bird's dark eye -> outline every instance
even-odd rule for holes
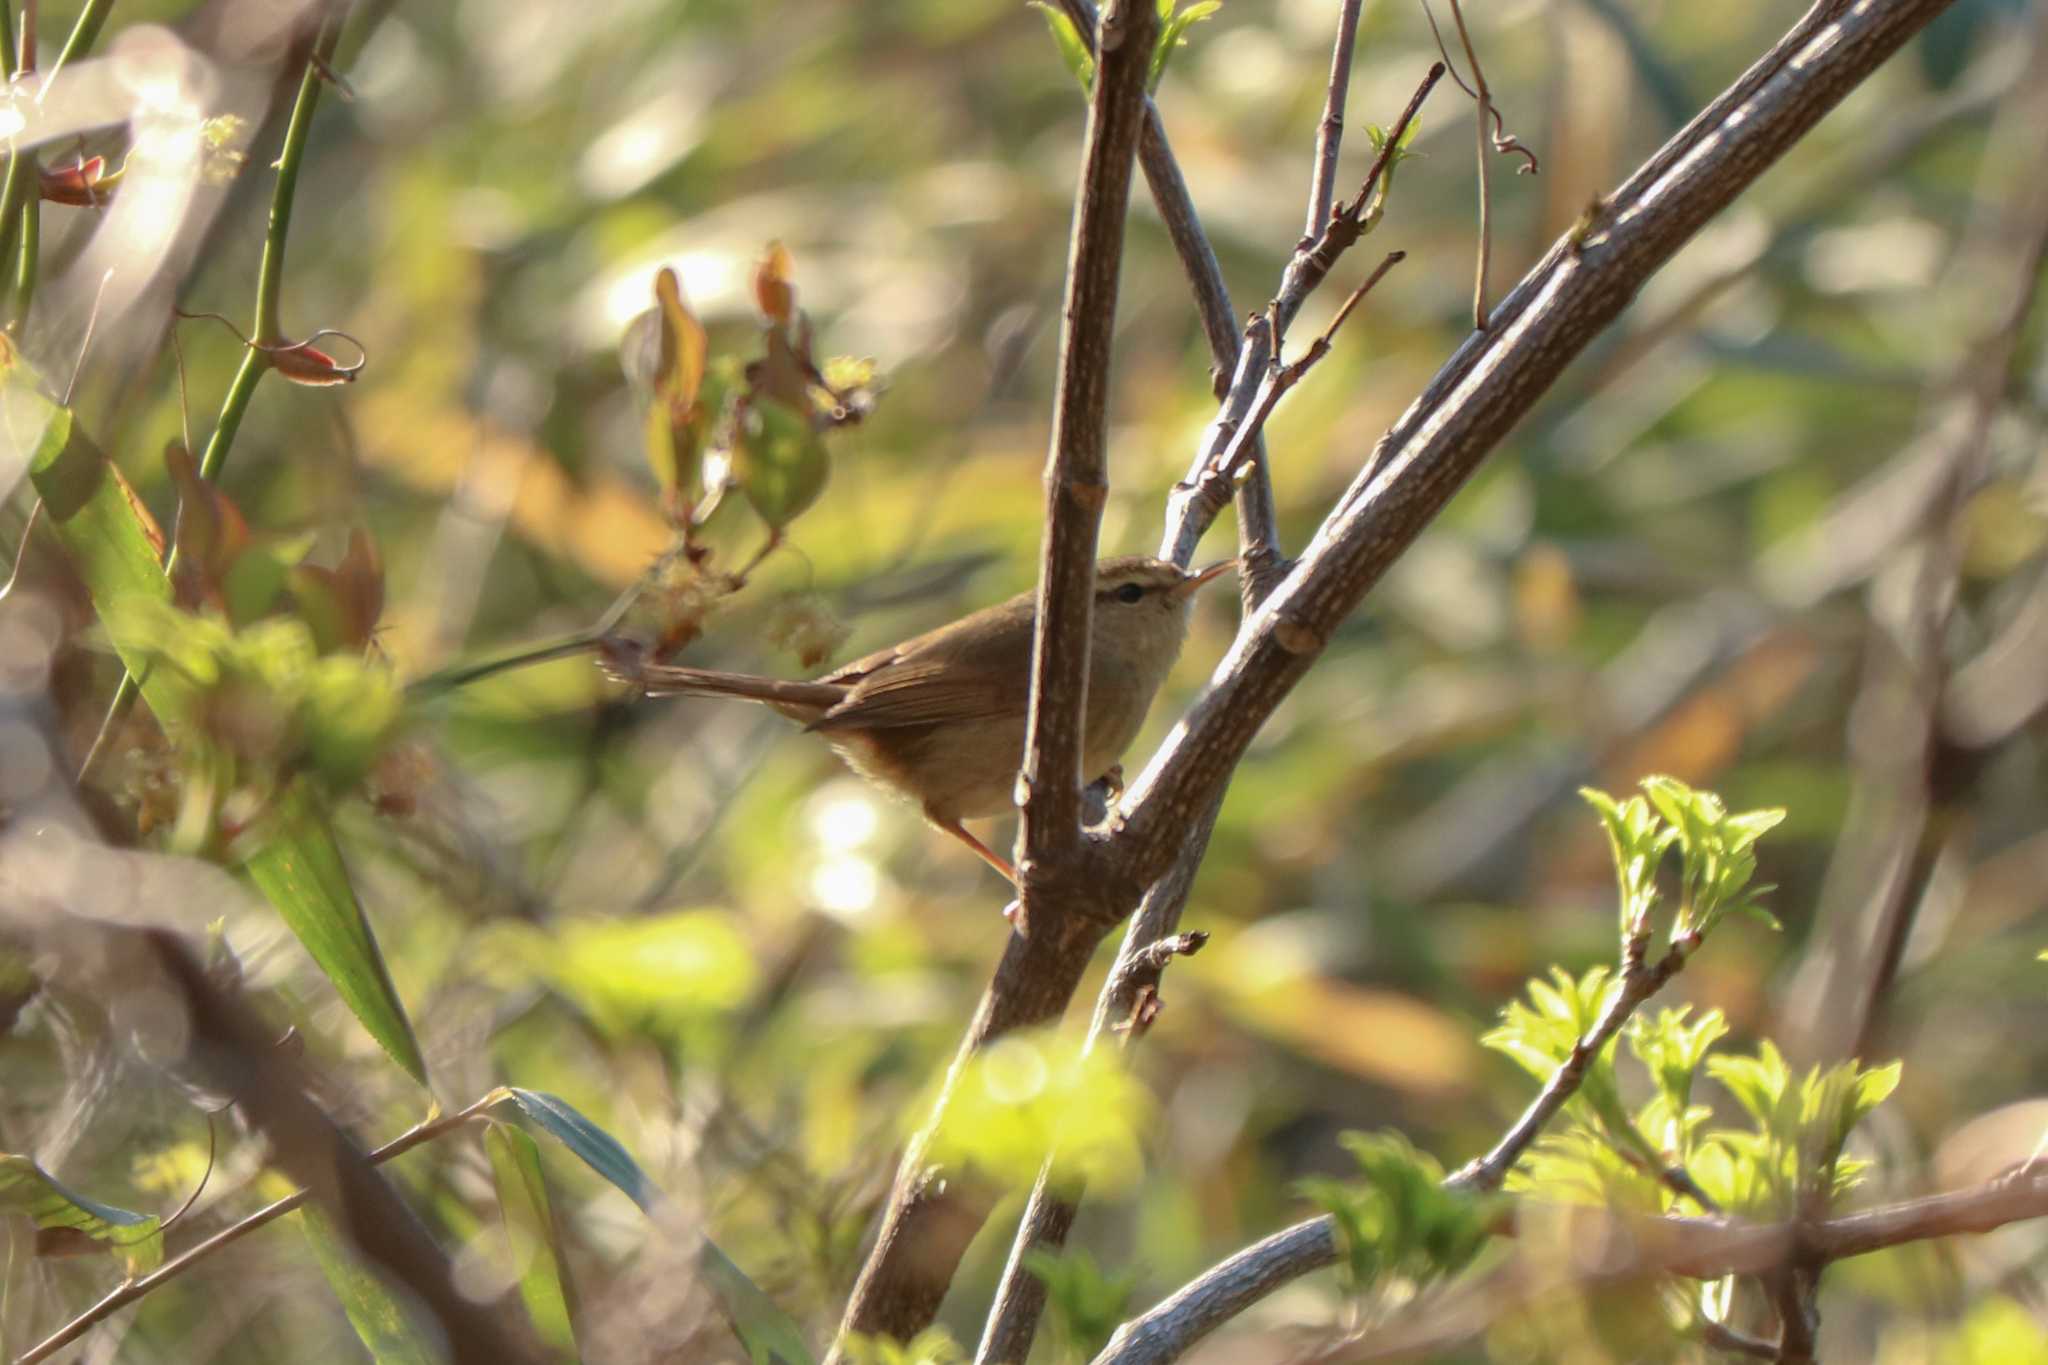
[[[1144,596],[1144,588],[1139,583],[1126,583],[1117,588],[1114,595],[1121,603],[1134,604],[1140,601]]]

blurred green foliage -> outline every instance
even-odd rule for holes
[[[331,816],[440,1101],[459,1105],[506,1082],[558,1094],[815,1343],[838,1317],[873,1208],[1002,946],[1001,885],[769,714],[704,701],[630,705],[581,657],[497,675],[399,714],[406,680],[590,626],[703,506],[706,455],[725,438],[743,487],[700,526],[715,573],[744,566],[773,526],[790,540],[737,586],[685,571],[660,580],[634,625],[690,620],[689,663],[797,674],[944,620],[1030,582],[1082,100],[1023,5],[629,0],[596,7],[467,0],[353,13],[336,59],[356,98],[322,103],[301,170],[282,308],[290,333],[345,327],[369,356],[353,385],[259,388],[217,486],[249,533],[179,607],[144,600],[98,625],[63,571],[25,559],[48,695],[64,769],[91,746],[122,658],[160,660],[157,721],[209,737],[172,750],[144,715],[121,733],[100,794],[128,828],[214,787],[371,786]],[[1108,1283],[1138,1307],[1311,1206],[1299,1182],[1357,1179],[1346,1131],[1399,1131],[1421,1169],[1484,1151],[1528,1096],[1527,1078],[1473,1043],[1533,976],[1519,1039],[1570,1033],[1612,985],[1611,853],[1571,793],[1664,772],[1725,795],[1672,867],[1646,856],[1622,882],[1624,916],[1663,896],[1683,937],[1732,907],[1731,868],[1769,880],[1785,933],[1719,932],[1628,1038],[1640,1071],[1608,1055],[1541,1159],[1670,1201],[1613,1142],[1701,1152],[1700,1180],[1743,1207],[1844,1180],[1849,1126],[1883,1155],[1858,1199],[1985,1177],[2034,1146],[2042,1119],[2014,1103],[2048,1084],[2039,966],[2048,830],[2039,711],[1999,731],[1954,690],[1924,743],[1892,675],[1928,542],[1918,527],[2011,276],[2003,271],[2039,128],[2039,7],[1967,0],[1676,258],[1396,568],[1252,747],[1225,806],[1186,920],[1216,940],[1165,978],[1165,1012],[1127,1064],[1080,1062],[1057,1037],[1020,1039],[979,1062],[947,1140],[1019,1181],[1057,1130],[1095,1176],[1077,1238],[1103,1277],[1073,1291],[1073,1343],[1096,1338]],[[1545,172],[1495,178],[1496,279],[1510,280],[1783,29],[1784,6],[1581,3],[1471,11],[1494,96]],[[1473,237],[1469,110],[1446,85],[1431,100],[1379,232],[1407,254],[1269,428],[1283,548],[1297,552],[1383,430],[1465,335]],[[1156,97],[1241,314],[1264,303],[1300,233],[1335,0],[1226,6],[1181,35]],[[44,995],[4,1040],[0,1151],[57,1150],[66,1179],[126,1206],[173,1209],[195,1182],[197,1117],[156,1072],[67,1109],[80,1044],[121,1037],[111,1002]],[[1106,551],[1143,551],[1212,411],[1208,354],[1159,218],[1140,193],[1123,278]],[[2043,328],[2029,313],[1949,533],[1956,573],[1933,644],[1958,680],[2043,608]],[[579,1342],[657,1340],[687,1359],[733,1353],[714,1273],[673,1250],[600,1174],[544,1165]],[[1989,1286],[2035,1283],[2038,1257],[1941,1247],[1832,1272],[1820,1300],[1831,1357],[1980,1360],[2039,1339],[2038,1323]],[[125,314],[102,322],[68,408],[162,527],[183,490],[164,449],[202,443],[243,352],[221,329],[179,326],[177,350]],[[119,1350],[123,1359],[320,1359],[346,1329],[311,1264],[261,1238],[144,1300]],[[181,307],[247,315],[279,134],[274,47],[213,32],[183,0],[120,6],[113,27],[171,23],[249,104],[245,163],[174,278]],[[283,993],[352,1126],[372,1141],[418,1120],[425,1100],[334,1002],[332,981],[255,901],[205,905],[254,979]],[[1672,1332],[1670,1305],[1590,1298],[1512,1322],[1445,1359],[1629,1358]],[[808,382],[717,432],[753,361],[803,334],[760,304],[756,266],[779,240],[828,390],[873,390],[872,410],[825,432]],[[1435,54],[1412,6],[1366,7],[1339,194]],[[1915,917],[1861,1047],[1903,1071],[1806,1053],[1849,998],[1830,972],[1892,893]],[[475,1134],[430,1144],[386,1169],[451,1240],[498,1208]],[[9,1348],[105,1291],[106,1262],[50,1264],[0,1312]],[[957,1359],[1005,1259],[1003,1218],[973,1248],[939,1334],[876,1360]],[[1228,646],[1236,614],[1215,592],[1130,764],[1135,770]],[[1329,1329],[1344,1293],[1326,1278],[1262,1309],[1246,1334]],[[255,1202],[254,1154],[230,1140],[195,1217],[211,1229]],[[44,208],[46,269],[77,259],[103,208]],[[626,335],[668,269],[679,283],[638,388]],[[68,376],[81,337],[29,328],[25,363]],[[1635,797],[1603,809],[1612,840],[1685,813]],[[1787,811],[1761,859],[1725,810]],[[360,527],[380,566],[374,607],[348,571]],[[1354,280],[1348,264],[1296,325],[1312,336]],[[0,546],[26,538],[27,492],[0,508]],[[202,566],[203,499],[178,535]]]

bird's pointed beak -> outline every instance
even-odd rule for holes
[[[1228,570],[1235,568],[1238,562],[1237,558],[1230,558],[1209,565],[1199,570],[1193,571],[1179,584],[1172,589],[1172,593],[1176,600],[1189,597],[1203,585]]]

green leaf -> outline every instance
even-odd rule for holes
[[[505,1106],[561,1143],[599,1175],[635,1201],[651,1218],[659,1218],[664,1196],[616,1139],[556,1095],[506,1086],[495,1092],[492,1107]],[[810,1365],[813,1359],[797,1325],[708,1237],[701,1240],[697,1268],[712,1287],[734,1332],[757,1365]]]
[[[504,1087],[497,1091],[492,1107],[508,1105],[522,1117],[565,1146],[595,1172],[633,1200],[650,1217],[656,1216],[664,1196],[618,1141],[562,1099],[551,1094],[513,1087]]]
[[[1691,1085],[1713,1044],[1729,1032],[1725,1017],[1720,1010],[1710,1010],[1689,1026],[1686,1021],[1691,1006],[1663,1009],[1653,1021],[1639,1015],[1631,1021],[1627,1034],[1632,1051],[1648,1070],[1673,1112],[1682,1113],[1689,1104]]]
[[[1373,1288],[1382,1278],[1395,1277],[1418,1283],[1462,1269],[1481,1249],[1490,1234],[1490,1201],[1463,1191],[1445,1188],[1442,1165],[1395,1133],[1368,1134],[1347,1132],[1341,1140],[1359,1164],[1362,1180],[1348,1181],[1319,1178],[1303,1181],[1297,1188],[1331,1213],[1344,1252],[1347,1287],[1356,1294]]]
[[[141,684],[142,695],[175,740],[180,739],[193,684],[192,672],[218,668],[190,629],[157,631],[165,611],[137,611],[138,606],[168,603],[171,589],[160,562],[162,538],[126,482],[74,424],[70,413],[47,403],[14,377],[0,391],[0,406],[11,421],[42,411],[45,425],[30,468],[48,514],[110,634],[117,653]],[[413,1030],[354,894],[326,819],[296,783],[277,797],[271,823],[242,870],[279,911],[371,1034],[400,1065],[424,1084],[427,1072]],[[152,667],[160,645],[187,652],[173,655],[180,667]],[[188,625],[201,619],[172,613]]]
[[[607,1030],[672,1032],[678,1026],[734,1008],[752,992],[759,973],[746,940],[723,911],[687,910],[624,919],[585,917],[564,919],[546,931],[527,926],[503,926],[490,941],[536,976],[575,1001]]]
[[[252,543],[233,558],[226,570],[222,584],[222,592],[229,620],[237,626],[247,625],[268,614],[281,596],[294,569],[298,568],[313,546],[314,538],[310,533],[298,536]]]
[[[537,1145],[524,1130],[495,1120],[486,1125],[484,1144],[497,1188],[509,1255],[522,1298],[541,1341],[573,1358],[576,1354],[569,1290]]]
[[[850,1334],[840,1342],[849,1365],[964,1365],[969,1358],[942,1325],[924,1329],[908,1342],[900,1343],[888,1338]]]
[[[1115,1049],[1088,1049],[1073,1035],[1049,1028],[1011,1033],[978,1052],[963,1069],[932,1139],[933,1156],[939,1163],[971,1166],[1004,1183],[1019,1187],[1031,1185],[1048,1151],[1056,1152],[1056,1178],[1062,1181],[1078,1176],[1094,1188],[1127,1189],[1145,1169],[1140,1133],[1152,1110],[1151,1095],[1129,1072]]]
[[[1221,8],[1221,0],[1198,0],[1185,9],[1174,12],[1174,0],[1158,0],[1158,12],[1163,22],[1149,62],[1147,91],[1156,91],[1161,81],[1173,50],[1186,44],[1186,34],[1193,25],[1209,18]]]
[[[341,854],[326,818],[300,780],[277,794],[260,842],[240,870],[276,908],[335,987],[338,994],[387,1053],[421,1084],[427,1084],[426,1065],[412,1026],[366,918],[353,891]]]
[[[733,477],[763,521],[779,532],[815,502],[825,486],[831,464],[819,432],[805,413],[773,399],[757,398],[748,406],[746,418],[737,433],[732,454]]]
[[[11,376],[0,391],[0,411],[9,431],[21,431],[40,419],[41,435],[30,458],[30,473],[49,520],[104,621],[112,604],[140,600],[168,602],[172,593],[161,563],[163,537],[146,509],[114,465],[103,457],[74,421],[71,411],[51,405],[19,379]],[[143,696],[155,710],[158,706],[145,656],[109,624],[116,653],[142,684]]]
[[[1068,15],[1055,5],[1041,0],[1029,0],[1030,7],[1042,13],[1063,61],[1080,86],[1084,96],[1091,92],[1094,75],[1094,60],[1090,47]]]
[[[1085,1249],[1075,1248],[1058,1255],[1039,1248],[1027,1253],[1025,1268],[1047,1286],[1047,1306],[1059,1336],[1064,1358],[1076,1360],[1092,1359],[1126,1318],[1126,1308],[1139,1277],[1135,1270],[1112,1275],[1104,1271]]]
[[[0,1210],[27,1216],[38,1230],[37,1251],[42,1256],[69,1256],[88,1250],[114,1253],[121,1257],[130,1276],[147,1273],[163,1261],[161,1221],[154,1215],[142,1214],[93,1201],[63,1185],[26,1155],[0,1154]]]
[[[377,1365],[442,1365],[443,1356],[414,1325],[399,1302],[374,1273],[360,1263],[326,1217],[313,1209],[301,1209],[288,1216],[297,1219],[323,1273],[363,1346]]]

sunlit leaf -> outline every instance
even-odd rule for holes
[[[162,567],[163,535],[113,463],[104,458],[75,423],[70,412],[47,403],[21,383],[9,381],[4,392],[6,423],[16,432],[39,417],[42,426],[30,460],[30,473],[49,519],[97,607],[128,600],[168,601],[171,587]],[[154,706],[145,660],[131,642],[114,633],[113,646],[124,664],[143,682],[143,695]]]
[[[376,1365],[442,1365],[443,1355],[413,1323],[397,1299],[374,1273],[360,1263],[324,1215],[313,1209],[300,1209],[288,1216],[298,1222],[329,1285],[364,1348]]]
[[[1029,0],[1029,6],[1043,15],[1063,62],[1076,80],[1085,95],[1092,90],[1095,65],[1091,48],[1069,16],[1054,4],[1039,0]]]
[[[1221,0],[1200,0],[1176,11],[1175,0],[1159,0],[1158,9],[1163,22],[1149,63],[1147,89],[1156,91],[1162,79],[1173,50],[1186,44],[1186,34],[1193,25],[1209,18],[1221,8]]]
[[[1127,1316],[1127,1306],[1140,1277],[1134,1269],[1112,1274],[1100,1267],[1085,1248],[1071,1248],[1058,1254],[1037,1248],[1027,1254],[1024,1267],[1047,1287],[1047,1310],[1056,1329],[1065,1357],[1077,1360],[1092,1359]]]
[[[355,894],[329,824],[301,783],[280,791],[268,816],[264,838],[243,864],[242,871],[278,910],[357,1018],[388,1054],[419,1082],[426,1084],[426,1065],[407,1013]]]
[[[619,1141],[557,1096],[536,1091],[506,1087],[495,1092],[494,1108],[515,1113],[564,1145],[596,1173],[633,1199],[651,1217],[659,1217],[663,1196]],[[810,1365],[812,1358],[797,1325],[709,1238],[703,1238],[698,1255],[698,1269],[714,1291],[733,1329],[757,1365]]]
[[[29,1218],[37,1229],[38,1255],[76,1255],[91,1251],[119,1255],[131,1276],[148,1272],[163,1261],[161,1222],[156,1216],[132,1212],[92,1200],[63,1185],[26,1155],[0,1154],[0,1210]]]
[[[770,243],[762,258],[756,262],[752,281],[756,305],[762,315],[772,323],[787,327],[795,318],[795,291],[793,281],[793,258],[783,242],[775,241]]]
[[[567,919],[546,931],[507,925],[492,942],[530,975],[547,981],[584,1007],[605,1027],[615,1030],[671,1027],[726,1011],[746,998],[759,974],[746,941],[721,911],[693,910],[622,919],[588,917]]]
[[[1314,1178],[1300,1183],[1303,1192],[1330,1213],[1338,1229],[1348,1289],[1359,1294],[1372,1288],[1385,1276],[1419,1282],[1459,1270],[1477,1254],[1490,1234],[1488,1201],[1445,1185],[1443,1166],[1396,1133],[1346,1133],[1342,1141],[1360,1167],[1357,1179]]]
[[[487,1123],[483,1143],[492,1168],[510,1257],[520,1294],[542,1342],[574,1356],[576,1349],[568,1287],[554,1223],[554,1217],[536,1143],[525,1131],[504,1123]]]
[[[938,1160],[972,1165],[1009,1184],[1028,1186],[1046,1156],[1056,1148],[1059,1166],[1086,1179],[1092,1188],[1125,1188],[1143,1169],[1138,1137],[1152,1110],[1149,1095],[1127,1072],[1113,1049],[1082,1050],[1078,1041],[1061,1034],[1041,1031],[1007,1035],[976,1054],[953,1090],[932,1145]]]

